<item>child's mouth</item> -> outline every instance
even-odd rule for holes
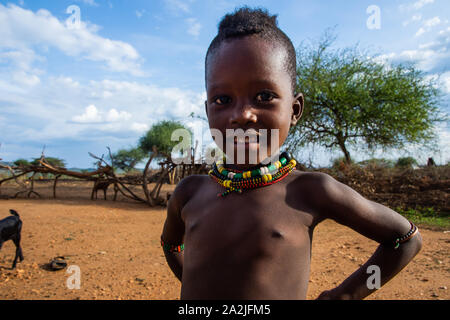
[[[245,144],[245,146],[259,144],[259,133],[256,131],[247,131],[245,135],[235,135],[233,141],[235,145],[240,145]]]
[[[234,137],[234,144],[242,144],[259,143],[259,138],[258,136],[254,136],[248,137],[250,136],[247,136],[243,137]]]

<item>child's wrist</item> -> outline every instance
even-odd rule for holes
[[[161,246],[165,252],[172,253],[177,252],[175,253],[179,253],[183,251],[184,249],[184,244],[176,245],[165,242],[161,236],[161,240],[160,242]]]
[[[339,287],[336,287],[336,288],[322,292],[317,299],[320,300],[351,300],[352,298],[353,297],[349,294],[343,293]]]
[[[330,299],[333,300],[351,300],[355,299],[353,297],[350,293],[346,292],[343,290],[342,286],[339,286],[331,290],[330,291]]]

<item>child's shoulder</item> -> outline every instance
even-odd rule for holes
[[[208,175],[199,175],[191,175],[184,178],[178,183],[175,189],[170,198],[172,201],[176,201],[180,203],[184,203],[194,196],[194,194],[200,190],[204,184],[208,182],[210,179]]]
[[[311,172],[295,170],[292,175],[292,179],[294,184],[298,184],[309,188],[313,187],[320,188],[327,188],[339,182],[329,175],[325,173],[321,172]]]
[[[302,194],[311,200],[316,200],[321,203],[328,200],[330,201],[337,197],[348,193],[352,189],[338,181],[328,174],[321,172],[309,172],[294,170],[291,181],[287,187],[293,192]]]
[[[194,174],[186,177],[181,180],[177,185],[176,189],[183,190],[189,189],[198,186],[202,185],[206,182],[210,180],[210,176],[203,174]]]
[[[292,195],[291,198],[298,202],[307,203],[310,208],[324,218],[341,219],[354,219],[348,217],[353,216],[355,219],[361,215],[360,212],[362,211],[366,212],[373,211],[373,203],[367,199],[350,187],[340,182],[328,174],[320,172],[310,172],[294,171],[291,182],[287,185],[288,190],[288,194]]]

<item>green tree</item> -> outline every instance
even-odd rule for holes
[[[297,89],[305,95],[305,107],[302,119],[291,130],[287,140],[288,150],[295,153],[302,147],[312,144],[320,145],[329,149],[341,149],[347,162],[351,163],[351,157],[348,149],[349,145],[356,145],[367,150],[397,148],[401,148],[410,143],[425,144],[434,141],[434,122],[441,120],[437,106],[441,94],[432,80],[426,80],[424,73],[418,70],[412,65],[389,65],[378,62],[356,46],[343,49],[332,49],[331,46],[336,38],[328,31],[317,45],[301,45],[298,51]]]
[[[45,157],[45,162],[51,165],[52,166],[61,167],[59,168],[64,168],[66,167],[66,163],[65,160],[59,158],[53,157]],[[30,163],[33,165],[40,165],[40,158],[36,158]]]
[[[411,168],[418,165],[417,160],[412,157],[401,157],[400,159],[399,157],[395,165],[396,167],[407,168]]]
[[[139,143],[139,148],[143,150],[146,153],[152,153],[154,145],[157,149],[158,153],[157,157],[163,157],[167,158],[171,155],[173,148],[181,142],[186,150],[190,147],[192,135],[191,131],[179,122],[175,121],[161,121],[152,126],[144,136],[140,138]],[[178,129],[184,129],[188,136],[188,139],[178,140],[172,141],[172,136],[173,132]]]
[[[14,165],[19,166],[26,166],[30,165],[30,162],[28,160],[20,158],[21,159],[18,159],[14,161]]]
[[[135,166],[145,158],[145,153],[139,148],[131,148],[129,149],[119,149],[116,153],[112,155],[113,159],[113,166],[122,170],[128,172],[135,168]]]

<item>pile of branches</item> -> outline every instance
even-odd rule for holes
[[[379,166],[368,166],[364,167],[356,165],[346,165],[336,169],[321,169],[320,171],[325,172],[329,174],[339,181],[349,186],[371,200],[382,203],[391,207],[433,207],[441,212],[450,212],[450,166],[428,166],[417,169],[407,168],[387,168]]]
[[[96,171],[88,173],[82,173],[74,171],[70,171],[64,168],[55,167],[46,162],[44,154],[42,154],[38,165],[33,164],[13,166],[2,164],[0,164],[0,169],[6,170],[10,173],[9,177],[0,180],[0,187],[5,182],[13,180],[20,186],[22,190],[17,192],[12,198],[15,198],[24,193],[29,197],[34,194],[41,198],[39,193],[34,190],[34,179],[37,174],[52,174],[56,177],[54,179],[53,194],[56,199],[56,187],[58,179],[63,175],[74,177],[79,179],[94,180],[99,176],[107,174],[112,169],[109,167],[99,167]],[[29,179],[24,180],[18,179],[24,176],[28,176],[31,172],[31,175]]]
[[[93,199],[98,190],[104,190],[106,200],[106,191],[109,185],[114,185],[114,200],[116,200],[118,192],[128,199],[149,204],[149,206],[166,205],[168,200],[169,196],[164,197],[160,196],[163,183],[175,184],[186,176],[193,174],[205,174],[209,169],[205,163],[199,164],[184,164],[176,165],[169,155],[164,161],[158,163],[160,169],[156,170],[149,168],[152,162],[158,154],[156,147],[154,147],[152,155],[148,160],[142,174],[137,174],[122,176],[117,176],[113,166],[114,160],[109,147],[107,147],[111,163],[107,163],[104,159],[104,155],[99,157],[89,152],[89,155],[96,160],[96,170],[92,172],[80,172],[68,170],[65,168],[56,166],[47,162],[43,150],[38,164],[20,165],[12,166],[4,164],[0,164],[0,169],[7,170],[11,175],[0,180],[0,189],[2,184],[8,181],[14,181],[19,185],[21,190],[16,193],[12,198],[17,198],[20,194],[25,194],[28,198],[34,195],[42,197],[34,188],[34,183],[36,175],[41,174],[46,175],[51,174],[54,176],[53,181],[53,197],[56,198],[56,191],[58,180],[62,177],[71,177],[79,180],[94,181],[91,197]],[[141,186],[143,190],[145,197],[141,197],[132,190],[131,186]],[[154,183],[152,189],[149,189],[149,183]],[[23,180],[24,176],[29,178]]]
[[[143,176],[139,179],[132,181],[127,180],[117,176],[112,165],[114,159],[108,146],[108,148],[111,164],[107,163],[102,157],[98,157],[90,152],[89,155],[97,160],[97,167],[95,171],[91,172],[80,172],[68,170],[65,168],[52,165],[47,162],[43,151],[38,164],[22,165],[17,165],[13,166],[4,164],[0,164],[0,168],[9,172],[9,176],[0,180],[0,186],[7,181],[15,181],[21,190],[16,193],[13,197],[14,199],[23,194],[28,198],[34,195],[41,197],[39,193],[34,190],[34,186],[35,176],[39,174],[47,175],[51,173],[54,177],[53,188],[53,197],[56,198],[56,191],[58,179],[63,176],[67,176],[81,180],[90,181],[94,182],[91,199],[93,199],[94,192],[101,188],[106,192],[108,185],[114,185],[115,194],[114,199],[115,201],[117,193],[121,193],[124,197],[137,201],[145,203],[151,206],[162,205],[166,205],[167,199],[160,197],[161,186],[164,182],[164,178],[174,169],[175,165],[169,161],[168,163],[161,165],[161,169],[153,173],[159,177],[156,179],[149,174],[149,166],[153,159],[153,155],[148,161]],[[136,185],[139,184],[143,187],[145,198],[141,197],[131,190],[130,185]],[[148,184],[150,180],[155,182],[153,189],[149,191]],[[23,177],[29,177],[24,180]]]

